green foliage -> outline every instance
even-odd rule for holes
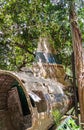
[[[60,110],[56,110],[52,111],[53,118],[56,125],[57,126],[60,124],[61,118],[62,117],[59,111]]]
[[[79,125],[78,127],[73,119],[69,119],[68,124],[69,127],[71,127],[76,130],[79,130]]]
[[[69,20],[68,5],[68,1],[64,0],[61,0],[55,4],[53,4],[48,0],[44,1],[44,0],[19,0],[1,0],[0,3],[0,46],[4,46],[0,48],[0,53],[2,57],[1,56],[0,64],[0,68],[2,69],[15,70],[19,69],[23,66],[31,65],[31,64],[35,59],[35,55],[34,53],[36,49],[39,37],[42,35],[43,36],[47,36],[45,35],[49,34],[55,45],[55,47],[62,60],[63,63],[66,67],[71,65],[71,58],[70,60],[72,49],[72,45],[70,27]],[[83,15],[83,8],[79,8],[78,6],[79,21],[80,27],[82,28],[82,32],[84,32],[82,19]],[[68,48],[68,52],[67,50]]]
[[[59,127],[58,126],[56,130],[81,130],[79,126],[77,126],[74,120],[69,116],[70,117],[68,117],[61,123]]]

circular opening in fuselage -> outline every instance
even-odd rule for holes
[[[25,94],[22,87],[20,86],[18,81],[11,76],[6,74],[0,74],[0,130],[24,130],[31,127],[32,125],[32,120],[31,113],[28,102],[27,101]]]

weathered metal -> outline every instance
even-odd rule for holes
[[[28,72],[21,72],[17,73],[5,71],[3,71],[1,69],[0,74],[0,130],[2,130],[6,128],[8,130],[46,130],[53,124],[52,111],[58,109],[63,114],[68,110],[71,105],[71,100],[72,102],[71,96],[67,96],[63,91],[64,85],[61,84],[61,83],[53,81],[54,80],[46,79],[46,80],[42,78],[31,76],[30,75]],[[12,87],[17,80],[17,82],[19,87],[21,87],[26,97],[28,108],[28,110],[26,114],[24,115],[21,105],[21,103],[18,91],[16,86]]]
[[[52,115],[52,111],[57,110],[63,115],[64,114],[70,109],[73,103],[73,93],[69,92],[69,87],[72,88],[70,83],[66,81],[64,79],[66,75],[64,71],[63,66],[55,63],[47,63],[49,62],[43,63],[38,61],[35,65],[34,63],[32,70],[28,70],[24,68],[21,72],[12,72],[1,70],[0,71],[0,130],[48,130],[52,125],[54,123]],[[50,53],[55,52],[53,48],[52,50],[50,46],[47,42],[47,44],[42,44],[42,52],[46,54],[46,51]],[[43,42],[46,43],[45,40],[48,40],[43,38]],[[46,61],[48,61],[47,58],[46,56]]]

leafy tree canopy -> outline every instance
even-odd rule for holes
[[[50,35],[53,41],[54,41],[55,47],[62,60],[64,65],[67,66],[71,65],[70,60],[72,49],[72,45],[70,27],[69,18],[68,7],[68,2],[65,0],[57,0],[59,1],[53,0],[45,0],[47,1],[41,0],[11,0],[1,0],[0,5],[0,60],[0,68],[2,69],[15,70],[19,69],[24,66],[27,66],[33,62],[35,58],[35,51],[37,46],[38,40],[41,35],[43,36]],[[79,0],[76,3],[76,7],[79,17],[79,24],[83,33],[84,30],[83,25],[83,13],[84,9],[81,4],[81,1],[79,5]]]

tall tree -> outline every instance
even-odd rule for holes
[[[80,30],[78,26],[77,20],[77,16],[75,10],[75,4],[73,0],[69,2],[70,8],[69,13],[70,11],[70,20],[71,26],[72,36],[73,46],[75,61],[75,65],[77,78],[78,84],[79,101],[80,105],[81,122],[82,123],[84,123],[84,83],[83,68],[83,63],[82,50],[83,52],[82,47],[82,39]]]
[[[77,19],[78,19],[76,14],[77,12],[75,11],[81,12],[77,10],[79,10],[79,7],[83,12],[84,8],[82,8],[83,3],[84,5],[84,1],[82,0],[67,0],[69,1],[64,0],[60,0],[58,1],[52,0],[55,4],[59,3],[64,6],[62,7],[65,8],[68,4],[69,10],[69,14],[71,29],[72,38],[73,44],[73,48],[75,60],[76,76],[77,76],[78,88],[79,98],[80,108],[81,120],[81,121],[84,125],[84,95],[83,97],[84,93],[84,86],[83,88],[84,84],[83,86],[84,82],[83,69],[83,64],[82,49],[82,38],[80,30],[78,24]],[[84,25],[82,24],[81,24],[82,26]],[[81,4],[82,1],[82,5]],[[83,16],[82,14],[81,16]],[[80,19],[79,21],[81,21]],[[82,30],[83,32],[83,29]]]
[[[4,35],[0,35],[0,44],[2,44],[4,48],[4,51],[1,51],[2,57],[2,63],[0,60],[0,68],[3,69],[13,70],[20,69],[20,67],[29,65],[33,60],[34,62],[35,55],[34,53],[37,46],[38,40],[40,35],[44,35],[49,34],[54,42],[56,50],[57,50],[58,54],[62,60],[62,62],[67,68],[67,66],[70,67],[71,65],[70,59],[72,50],[72,46],[70,30],[70,25],[68,15],[69,17],[68,10],[68,2],[65,0],[61,0],[61,2],[59,2],[59,0],[52,0],[54,1],[58,1],[56,4],[51,4],[50,0],[46,0],[44,3],[44,0],[23,0],[11,0],[13,1],[5,0],[1,0],[0,5],[0,32],[4,33],[2,34]],[[83,12],[83,10],[80,10],[79,12],[81,18],[81,12]],[[80,23],[81,26],[83,30],[83,28],[81,22]],[[4,53],[5,51],[7,56],[4,55]]]

